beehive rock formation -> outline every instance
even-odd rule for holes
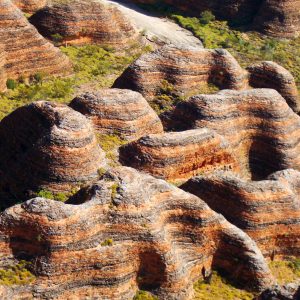
[[[161,48],[153,52],[143,55],[125,70],[123,74],[115,81],[114,87],[131,89],[139,92],[148,98],[155,96],[160,89],[163,81],[167,81],[174,86],[175,92],[184,93],[190,93],[198,91],[203,86],[212,83],[223,89],[244,89],[247,85],[247,72],[241,68],[235,59],[230,55],[228,51],[221,49],[214,50],[202,49],[198,47],[185,46],[179,47],[169,45]]]
[[[188,12],[192,15],[198,17],[202,11],[209,10],[213,12],[217,17],[227,20],[236,25],[249,24],[254,28],[267,34],[275,36],[288,38],[297,36],[300,32],[300,15],[299,10],[300,4],[300,0],[215,0],[192,0],[188,1],[174,0],[165,0],[161,1],[157,0],[132,0],[137,3],[165,3],[181,10]]]
[[[260,63],[249,66],[247,69],[249,73],[249,82],[252,87],[259,88],[271,88],[277,90],[286,100],[289,106],[298,114],[300,110],[300,101],[296,84],[294,78],[290,72],[281,66],[273,62],[269,61],[265,61]]]
[[[70,103],[70,107],[82,113],[92,121],[95,127],[97,132],[105,134],[116,134],[129,141],[137,139],[145,135],[153,133],[162,133],[163,129],[161,121],[145,99],[138,93],[130,90],[108,89],[103,90],[91,93],[86,93],[77,97]]]
[[[78,204],[66,204],[41,198],[36,198],[10,208],[0,215],[1,232],[0,247],[0,257],[8,259],[13,257],[24,256],[34,261],[35,271],[38,277],[33,289],[36,297],[56,299],[93,298],[93,297],[118,300],[132,299],[138,287],[158,293],[159,299],[170,299],[185,300],[192,299],[192,283],[199,278],[202,270],[208,273],[211,268],[220,268],[239,279],[240,284],[251,284],[251,289],[264,289],[274,283],[262,254],[254,242],[247,235],[210,209],[202,200],[165,182],[143,174],[131,168],[120,167],[107,173],[102,180],[91,186],[84,189],[80,194],[80,201],[72,200]],[[22,243],[17,242],[22,238]]]
[[[202,199],[214,210],[222,214],[229,221],[250,235],[256,242],[264,255],[271,257],[278,255],[289,256],[300,256],[300,196],[299,192],[300,182],[300,172],[290,169],[271,174],[267,179],[260,181],[248,181],[241,178],[233,173],[227,173],[219,171],[211,175],[194,177],[182,186],[183,189],[196,195]]]
[[[30,22],[35,25],[41,34],[49,38],[58,34],[63,38],[63,41],[74,44],[86,44],[93,43],[116,46],[120,48],[121,46],[125,47],[137,37],[137,32],[130,22],[125,17],[115,6],[99,1],[91,0],[70,0],[65,1],[55,1],[51,4],[40,10],[30,18]]]
[[[38,10],[42,8],[47,4],[47,0],[12,0],[13,3],[20,9],[24,12],[27,13],[33,13]]]
[[[299,140],[300,120],[298,115],[294,113],[277,91],[269,89],[255,89],[244,91],[222,91],[214,95],[201,95],[192,97],[189,101],[178,104],[171,119],[171,128],[179,129],[204,128],[208,128],[214,130],[228,140],[240,163],[242,172],[241,175],[256,179],[263,178],[276,171],[289,168],[300,170],[300,160],[299,155],[300,147]]]
[[[197,129],[180,132],[172,132],[161,134],[155,134],[143,137],[137,141],[123,146],[119,149],[120,153],[120,161],[124,164],[146,172],[160,178],[175,181],[185,180],[200,173],[212,171],[218,169],[239,170],[239,165],[233,156],[228,144],[221,136],[210,130],[204,129]]]
[[[7,76],[5,68],[6,58],[6,53],[4,49],[4,46],[0,44],[0,91],[4,91],[6,90],[6,86]]]
[[[1,179],[0,188],[1,202],[2,206],[27,198],[31,191],[38,191],[43,189],[64,192],[79,184],[97,178],[97,170],[105,164],[104,154],[99,147],[91,124],[84,116],[65,105],[56,104],[49,102],[39,101],[19,108],[0,122],[0,175]]]
[[[27,20],[19,9],[9,0],[2,0],[0,3],[0,40],[3,45],[6,52],[6,56],[5,69],[7,78],[17,79],[18,77],[23,76],[27,77],[40,72],[46,75],[59,75],[69,74],[71,71],[71,65],[69,60],[58,48],[54,47],[51,43],[47,42]]]
[[[300,32],[300,0],[263,0],[258,13],[256,17],[253,22],[254,28],[266,34],[278,37],[287,38],[291,38],[299,36]]]

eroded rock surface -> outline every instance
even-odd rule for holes
[[[90,119],[93,123],[97,132],[105,134],[116,134],[127,140],[134,140],[148,134],[163,133],[163,127],[161,122],[157,115],[149,105],[142,95],[136,92],[128,90],[110,89],[105,89],[103,90],[91,93],[86,93],[77,97],[70,103],[70,107],[78,111]]]
[[[97,178],[97,170],[105,164],[104,153],[99,147],[91,124],[84,116],[65,105],[55,104],[50,102],[40,101],[25,106],[18,109],[1,121],[0,126],[0,171],[1,181],[0,186],[1,202],[5,205],[28,198],[31,191],[48,190],[65,192],[77,185]]]
[[[264,178],[275,171],[292,168],[300,171],[300,160],[299,156],[300,146],[299,141],[300,119],[298,115],[294,113],[277,91],[269,89],[254,89],[245,91],[235,91],[225,90],[213,95],[202,95],[191,97],[189,101],[183,102],[177,105],[170,123],[170,128],[180,129],[203,128],[208,128],[214,130],[225,138],[229,142],[237,157],[240,163],[242,172],[241,175],[257,179]]]
[[[39,11],[30,18],[30,22],[37,28],[42,35],[51,38],[55,35],[60,35],[63,41],[74,44],[84,44],[95,43],[105,45],[117,46],[119,50],[120,46],[127,47],[134,41],[138,34],[136,30],[125,16],[114,6],[100,1],[92,0],[70,0],[65,1],[55,1]]]
[[[277,90],[286,100],[289,106],[298,114],[300,110],[300,99],[298,93],[297,86],[295,82],[294,78],[290,72],[281,66],[274,62],[269,61],[265,61],[260,63],[249,66],[247,69],[249,73],[249,81],[250,85],[256,88],[269,88]]]
[[[6,53],[5,64],[5,70],[7,78],[16,79],[20,77],[28,77],[37,73],[40,72],[46,75],[60,75],[69,74],[71,71],[71,65],[69,59],[57,48],[45,40],[27,20],[21,11],[9,0],[2,0],[0,3],[0,42],[4,45],[4,49]]]
[[[248,181],[241,178],[233,173],[217,172],[211,175],[194,177],[182,186],[183,189],[196,195],[202,199],[214,210],[222,214],[229,221],[247,233],[254,239],[265,256],[273,258],[277,255],[282,256],[300,256],[300,190],[300,172],[290,169],[271,174],[267,179],[260,181]]]
[[[234,170],[239,171],[239,166],[237,161],[234,157],[227,141],[222,137],[211,130],[203,129],[190,130],[181,132],[172,132],[161,134],[155,134],[143,137],[137,141],[120,147],[120,161],[124,164],[146,172],[158,177],[173,181],[178,181],[187,179],[200,173],[209,172],[218,169]]]
[[[24,12],[29,13],[33,13],[38,10],[42,8],[47,5],[48,0],[12,0],[13,3],[20,9]]]
[[[199,91],[200,88],[210,83],[217,85],[221,89],[234,89],[239,90],[245,88],[248,82],[247,77],[247,73],[229,53],[228,51],[221,49],[211,50],[188,46],[176,47],[168,45],[161,48],[153,52],[143,55],[125,70],[123,74],[115,81],[114,87],[131,89],[139,92],[148,98],[154,97],[160,90],[163,81],[166,81],[174,86],[174,91],[184,94],[190,94]]]
[[[68,204],[40,198],[36,198],[10,208],[0,215],[1,233],[0,245],[1,263],[6,263],[8,259],[24,255],[35,262],[33,266],[38,277],[32,288],[36,297],[58,299],[74,297],[80,299],[92,297],[112,299],[131,299],[138,288],[153,291],[162,299],[193,299],[192,283],[200,277],[201,272],[209,273],[212,268],[222,268],[229,276],[234,274],[241,284],[250,285],[252,289],[264,289],[273,284],[273,279],[262,255],[253,240],[239,229],[228,222],[220,215],[211,210],[202,200],[163,181],[141,173],[131,168],[121,167],[108,172],[101,181],[79,192],[79,201],[75,198]]]

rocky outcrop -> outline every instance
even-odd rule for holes
[[[192,299],[192,283],[199,278],[200,274],[209,274],[212,268],[219,268],[238,279],[241,284],[246,285],[250,283],[252,289],[264,289],[274,283],[261,252],[251,238],[210,209],[202,200],[163,181],[140,173],[131,168],[119,167],[105,174],[102,180],[84,189],[67,204],[41,198],[36,198],[10,208],[0,215],[0,258],[2,266],[12,257],[25,257],[34,262],[33,269],[38,277],[33,288],[36,298],[67,299],[101,298],[118,300],[123,299],[132,299],[137,289],[149,290],[157,294],[160,299]]]
[[[5,68],[6,58],[6,53],[4,49],[4,46],[0,44],[0,91],[4,91],[6,90],[6,86],[7,76]]]
[[[51,43],[47,42],[27,20],[19,9],[9,0],[2,0],[0,3],[0,39],[6,53],[6,57],[5,70],[8,78],[16,79],[21,76],[28,77],[37,73],[40,72],[46,75],[59,75],[69,74],[71,71],[71,65],[68,59],[58,48],[54,47]]]
[[[115,81],[114,87],[131,89],[139,92],[148,98],[154,97],[161,89],[162,83],[166,81],[174,86],[174,92],[185,94],[189,94],[199,91],[200,88],[210,83],[217,85],[221,89],[234,89],[239,90],[247,87],[247,72],[241,68],[235,59],[230,55],[228,51],[222,49],[212,50],[188,46],[176,47],[168,45],[161,48],[153,52],[143,55],[125,70],[123,74]]]
[[[174,0],[133,0],[134,2],[151,4],[158,3],[164,3],[189,13],[194,16],[198,17],[202,11],[209,10],[213,12],[217,17],[230,21],[233,25],[250,24],[254,28],[264,33],[279,37],[283,37],[288,38],[297,36],[300,32],[300,16],[299,12],[300,2],[299,0],[225,0],[227,1],[219,0],[192,0],[188,1]]]
[[[271,174],[267,179],[260,181],[248,181],[241,178],[233,173],[217,172],[211,175],[194,177],[182,186],[183,189],[196,195],[202,199],[214,210],[222,214],[226,219],[240,228],[252,237],[256,242],[264,255],[268,256],[274,259],[275,255],[284,256],[300,256],[300,248],[300,172],[290,169]]]
[[[29,197],[32,191],[47,190],[64,192],[69,191],[73,187],[97,178],[97,170],[104,165],[104,154],[99,147],[90,122],[82,115],[66,106],[49,102],[40,101],[21,107],[2,120],[0,124],[0,191],[2,207]]]
[[[232,152],[224,138],[212,131],[207,129],[198,129],[179,132],[172,132],[161,134],[155,134],[143,137],[137,141],[123,146],[119,150],[121,163],[149,173],[157,177],[173,181],[179,181],[188,179],[200,173],[210,172],[216,169],[239,170],[239,166],[232,154]]]
[[[300,110],[300,101],[297,86],[295,82],[294,78],[290,72],[281,66],[273,62],[269,61],[265,61],[260,63],[249,66],[247,69],[249,73],[249,82],[252,87],[259,88],[269,88],[277,90],[286,100],[289,106],[298,114]]]
[[[208,128],[214,130],[219,134],[223,136],[229,141],[234,152],[240,163],[243,176],[261,179],[276,171],[291,168],[300,170],[300,159],[299,155],[300,147],[299,141],[300,119],[298,115],[294,113],[277,91],[269,89],[255,89],[244,91],[234,91],[226,90],[213,95],[201,95],[192,97],[189,101],[178,104],[171,118],[171,123],[169,127],[175,129]]]
[[[54,35],[60,35],[63,42],[74,44],[84,44],[95,43],[105,45],[117,46],[119,49],[121,46],[125,47],[137,37],[137,32],[130,22],[115,6],[96,0],[74,0],[72,1],[55,1],[51,4],[40,10],[30,18],[30,22],[37,28],[42,35],[52,39]]]
[[[24,12],[27,13],[33,13],[38,10],[46,6],[48,0],[12,0],[13,3],[20,9]]]
[[[90,119],[93,123],[97,132],[104,134],[116,134],[129,141],[137,139],[148,134],[162,133],[163,129],[161,121],[145,99],[139,93],[129,90],[107,89],[106,89],[92,93],[86,93],[77,97],[70,103],[70,107],[80,112]]]
[[[266,34],[278,37],[287,38],[291,38],[296,37],[300,35],[300,0],[264,0],[261,5],[259,11],[254,20],[253,25],[254,28]]]

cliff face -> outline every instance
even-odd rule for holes
[[[9,0],[2,0],[0,3],[0,39],[6,53],[6,57],[5,70],[8,78],[16,79],[21,76],[27,77],[34,74],[41,72],[47,75],[55,74],[56,75],[63,75],[71,72],[71,64],[67,57],[61,53],[59,49],[54,47],[51,43],[47,42],[27,20],[19,9]]]
[[[249,73],[249,82],[252,87],[259,88],[271,88],[277,90],[286,100],[288,105],[292,108],[294,112],[299,113],[300,109],[300,99],[298,93],[297,87],[294,79],[291,73],[287,70],[281,66],[273,62],[269,61],[265,61],[260,63],[249,66],[247,69]]]
[[[70,103],[70,107],[78,111],[90,119],[93,123],[97,132],[105,134],[116,134],[129,141],[137,139],[145,135],[153,133],[163,133],[163,127],[161,122],[157,115],[142,96],[142,95],[136,92],[128,90],[110,89],[105,89],[100,91],[92,93],[87,93],[77,97]]]
[[[84,182],[97,178],[97,170],[105,164],[104,154],[99,147],[90,122],[82,115],[66,106],[49,102],[39,101],[19,108],[0,122],[0,166],[1,182],[0,186],[1,200],[4,206],[28,197],[32,191],[38,191],[43,189],[64,192],[69,191],[73,187]]]
[[[275,90],[263,89],[255,89],[246,91],[222,91],[214,95],[201,95],[190,98],[189,101],[178,104],[171,119],[170,127],[177,129],[206,128],[214,130],[219,134],[223,136],[229,141],[232,148],[241,165],[242,175],[251,177],[256,179],[264,177],[276,171],[288,168],[293,168],[300,171],[300,162],[298,154],[300,150],[299,137],[300,121],[299,116],[294,113],[283,98]]]
[[[42,8],[47,4],[47,0],[12,0],[13,3],[20,9],[24,12],[29,13],[33,13],[38,10]]]
[[[277,255],[296,256],[300,256],[300,210],[299,191],[300,183],[299,178],[300,172],[290,169],[271,174],[267,179],[260,181],[246,181],[233,173],[217,172],[214,175],[194,177],[182,186],[183,189],[200,197],[213,209],[226,217],[226,219],[245,231],[255,240],[264,255],[272,257]]]
[[[137,37],[137,31],[119,10],[114,6],[100,1],[78,0],[73,1],[63,1],[65,2],[56,1],[52,4],[40,10],[30,18],[30,22],[37,28],[42,35],[50,38],[54,35],[60,34],[64,41],[74,44],[95,43],[120,47],[121,46],[125,47]]]
[[[279,37],[283,37],[288,38],[298,36],[300,33],[300,16],[299,12],[300,2],[299,0],[220,0],[204,0],[200,1],[196,0],[187,1],[175,0],[164,0],[160,1],[154,0],[133,0],[133,2],[140,3],[165,3],[181,10],[186,11],[195,16],[199,16],[202,11],[209,10],[213,12],[217,17],[228,20],[235,24],[252,24],[252,27],[264,33]]]
[[[1,43],[0,46],[0,91],[5,91],[6,89],[6,84],[7,76],[5,68],[6,59],[6,55],[5,48]]]
[[[149,173],[157,177],[175,181],[187,179],[200,173],[210,172],[216,169],[222,169],[239,171],[239,166],[233,155],[228,143],[220,136],[211,130],[205,129],[199,129],[180,132],[173,132],[146,136],[135,142],[125,145],[120,148],[120,161],[124,164]]]
[[[237,62],[228,51],[220,49],[214,50],[203,49],[196,47],[182,47],[166,46],[150,53],[142,56],[130,66],[114,83],[114,87],[123,88],[128,88],[140,92],[146,97],[151,98],[161,89],[162,82],[166,81],[173,85],[176,92],[183,93],[188,93],[197,92],[202,87],[210,83],[217,85],[221,89],[244,89],[247,85],[247,72],[241,68]]]
[[[263,289],[274,282],[260,251],[254,242],[247,235],[210,209],[202,200],[163,181],[140,173],[130,168],[120,167],[109,172],[97,183],[84,189],[67,204],[40,198],[36,198],[10,208],[0,215],[0,251],[3,265],[9,258],[25,256],[35,262],[33,266],[38,277],[32,288],[36,297],[56,299],[68,298],[79,299],[94,297],[118,300],[132,298],[138,288],[156,292],[160,299],[192,299],[192,283],[202,274],[209,274],[212,268],[222,268],[229,276],[235,274],[242,285],[251,284],[251,289]]]

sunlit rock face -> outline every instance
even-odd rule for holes
[[[38,10],[42,8],[46,5],[48,1],[46,0],[12,0],[13,3],[20,9],[24,12],[27,13],[33,13]]]
[[[118,10],[116,6],[101,1],[91,0],[73,0],[71,1],[54,1],[47,6],[40,10],[30,18],[30,22],[36,27],[43,36],[51,39],[55,36],[59,35],[61,40],[69,44],[89,44],[94,43],[98,44],[114,46],[118,49],[130,46],[136,39],[138,35],[137,31],[128,19]]]
[[[84,116],[65,105],[55,104],[51,102],[39,101],[19,108],[0,122],[0,167],[1,181],[0,188],[3,207],[27,198],[32,193],[43,189],[54,191],[68,192],[73,187],[97,178],[97,170],[105,164],[104,152],[99,147],[91,124]]]
[[[23,77],[27,77],[38,73],[42,73],[47,76],[50,75],[66,75],[72,73],[72,67],[69,60],[60,50],[44,39],[32,25],[28,21],[21,11],[9,0],[2,0],[0,3],[0,41],[4,48],[5,54],[5,62],[4,66],[6,75],[6,79],[17,79]],[[0,67],[3,62],[3,55],[0,54]],[[1,90],[3,90],[3,86],[1,85]]]
[[[83,189],[66,204],[41,198],[32,199],[8,209],[0,215],[0,251],[2,264],[14,257],[26,257],[34,262],[33,266],[38,277],[32,288],[36,297],[58,299],[66,298],[79,299],[91,297],[113,299],[132,299],[138,288],[151,291],[158,295],[159,299],[173,299],[184,300],[193,298],[193,282],[201,276],[201,272],[208,274],[212,268],[220,268],[230,276],[238,276],[240,283],[245,286],[251,285],[250,289],[261,290],[273,284],[273,280],[263,256],[251,238],[208,207],[201,199],[166,182],[141,173],[131,168],[119,167],[106,173],[101,180]]]

